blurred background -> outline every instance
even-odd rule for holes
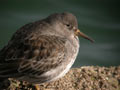
[[[0,49],[5,45],[6,45],[8,41],[11,37],[14,32],[22,26],[27,23],[36,21],[37,20],[44,18],[53,13],[58,12],[62,12],[66,11],[72,13],[77,17],[79,25],[79,29],[95,40],[95,43],[91,43],[87,40],[80,38],[81,47],[80,48],[79,54],[75,63],[73,67],[76,67],[90,65],[109,66],[111,66],[120,65],[120,7],[119,0],[0,0]]]

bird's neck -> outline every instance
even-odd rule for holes
[[[69,40],[70,42],[74,47],[79,48],[79,40],[78,36],[73,36],[69,37]]]

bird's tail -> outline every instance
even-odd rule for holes
[[[3,63],[5,64],[0,64],[0,90],[8,90],[6,88],[10,85],[10,81],[7,79],[11,77],[17,76],[17,68],[15,68],[17,64],[16,63],[12,64],[14,63],[5,63],[7,64]]]
[[[0,76],[0,90],[6,90],[6,89],[10,84],[9,80],[6,78],[1,77],[3,78],[1,78]]]

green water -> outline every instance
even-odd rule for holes
[[[0,48],[2,48],[8,41],[14,32],[23,25],[27,23],[35,21],[44,18],[52,13],[59,12],[63,12],[65,11],[74,13],[77,17],[79,25],[79,29],[83,32],[95,39],[96,42],[93,44],[88,41],[81,38],[80,37],[80,41],[81,45],[79,54],[76,61],[74,65],[76,67],[86,65],[94,65],[107,66],[120,65],[120,12],[119,14],[120,10],[119,0],[1,0],[0,3]]]

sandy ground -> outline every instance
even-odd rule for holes
[[[83,67],[77,68],[73,68],[62,78],[56,81],[49,83],[41,84],[39,87],[40,90],[120,90],[120,66],[108,67],[91,66],[85,66]],[[36,90],[35,86],[29,83],[15,80],[13,79],[9,79],[10,84],[5,84],[7,85],[4,90]]]

